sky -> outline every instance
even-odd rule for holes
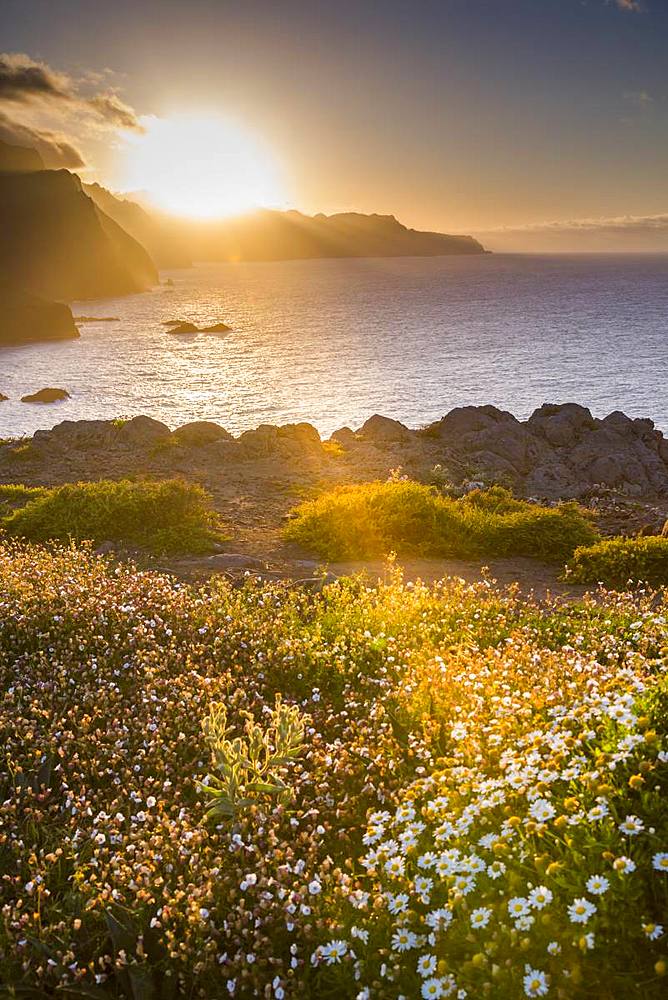
[[[353,210],[394,214],[409,226],[442,231],[495,234],[491,243],[519,238],[538,248],[542,239],[564,249],[573,236],[613,247],[617,238],[642,245],[668,236],[668,0],[307,0],[112,0],[0,0],[0,40],[15,75],[17,52],[59,74],[68,95],[63,100],[3,93],[0,56],[0,136],[17,121],[47,134],[44,141],[62,145],[61,162],[79,157],[75,170],[116,190],[124,184],[127,150],[148,121],[180,115],[220,115],[256,136],[281,170],[281,204],[313,213]]]

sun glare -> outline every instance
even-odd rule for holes
[[[164,119],[152,117],[144,120],[145,133],[132,137],[126,150],[123,180],[124,188],[144,191],[157,207],[171,213],[198,218],[213,218],[239,214],[261,207],[278,206],[284,197],[277,165],[271,153],[257,137],[234,122],[218,117],[196,117],[183,115]]]

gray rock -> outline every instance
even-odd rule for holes
[[[172,433],[167,425],[147,416],[138,416],[129,420],[119,428],[119,441],[126,446],[138,447],[154,445],[170,437]]]
[[[366,440],[374,444],[381,445],[400,443],[408,443],[414,434],[401,422],[376,414],[364,423],[359,433]]]
[[[357,440],[355,433],[348,427],[343,427],[333,432],[330,438],[331,441],[339,444],[346,450],[354,446]]]
[[[533,413],[527,422],[527,427],[530,431],[543,437],[551,444],[558,448],[572,445],[584,431],[592,429],[595,425],[595,421],[589,409],[578,404],[571,403],[565,404],[544,404]]]
[[[221,440],[232,440],[232,436],[222,426],[210,421],[194,421],[177,428],[171,435],[179,444],[186,446],[200,447]]]

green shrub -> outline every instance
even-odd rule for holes
[[[0,524],[8,534],[39,542],[54,540],[90,541],[97,543],[108,540],[129,543],[157,553],[205,552],[211,549],[212,542],[220,536],[217,516],[210,506],[208,494],[200,487],[177,480],[132,482],[128,480],[116,481],[103,480],[99,482],[67,484],[59,487],[37,491],[23,506],[0,519]]]
[[[624,589],[630,582],[643,582],[653,586],[668,586],[668,538],[660,536],[646,536],[648,537],[626,538],[622,537],[606,540],[593,545],[577,548],[566,570],[566,578],[578,583],[599,583],[618,589]]]
[[[574,503],[549,508],[513,498],[510,492],[500,487],[474,492],[458,500],[444,497],[434,488],[409,480],[392,480],[339,488],[298,506],[285,532],[286,538],[330,560],[380,557],[393,551],[400,555],[411,555],[465,558],[518,555],[539,557],[546,560],[561,560],[571,555],[577,546],[594,542],[598,536],[585,512]]]

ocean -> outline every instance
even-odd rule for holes
[[[345,425],[356,428],[374,412],[391,416],[414,428],[439,418],[456,405],[491,403],[524,418],[543,402],[575,401],[589,406],[597,417],[619,408],[631,416],[650,416],[662,430],[668,431],[668,255],[499,255],[469,257],[321,260],[202,265],[161,273],[175,285],[128,297],[72,303],[74,315],[117,316],[119,321],[82,324],[80,340],[0,349],[0,391],[12,398],[0,404],[0,437],[24,435],[66,419],[126,417],[145,413],[175,427],[191,420],[214,420],[235,434],[263,423],[312,422],[324,436]],[[161,322],[178,318],[204,325],[222,320],[234,328],[226,335],[172,336]],[[71,400],[53,405],[22,404],[19,396],[46,386],[66,388]]]

